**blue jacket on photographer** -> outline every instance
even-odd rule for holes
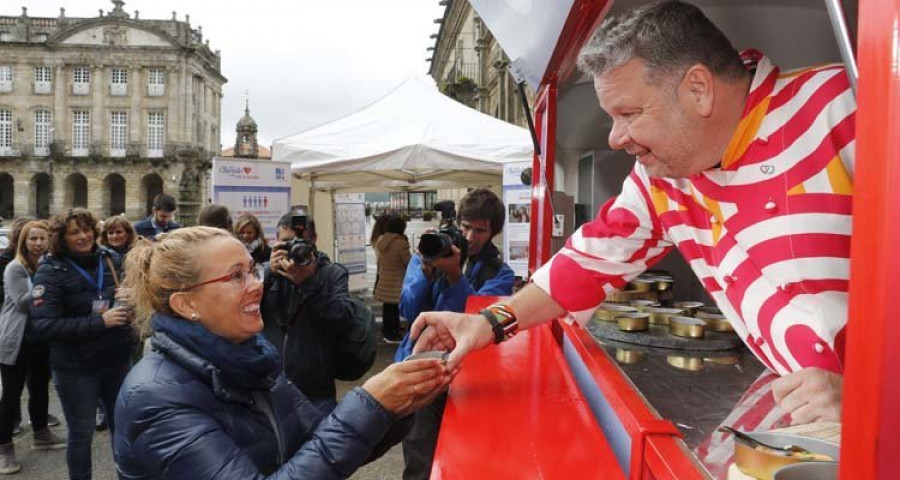
[[[338,333],[354,320],[348,289],[348,272],[342,265],[331,262],[327,255],[314,249],[303,251],[316,243],[314,224],[291,227],[289,213],[279,223],[277,244],[273,247],[271,261],[264,271],[264,288],[261,309],[264,324],[263,335],[278,349],[286,376],[322,411],[330,412],[336,404],[335,371],[336,342],[341,341]],[[296,262],[295,256],[305,257],[304,262]],[[294,243],[296,239],[302,239],[303,243]]]
[[[460,262],[463,251],[454,246],[452,256],[425,261],[421,252],[417,252],[410,261],[404,278],[399,306],[400,316],[411,322],[423,311],[446,311],[463,312],[469,295],[511,296],[515,278],[514,272],[501,258],[499,250],[490,240],[503,229],[505,218],[505,210],[501,201],[488,189],[475,189],[460,200],[459,217],[459,232],[466,242],[465,263]],[[407,332],[395,354],[395,361],[401,361],[412,353],[413,344]]]
[[[459,202],[459,229],[446,220],[454,216],[452,202],[439,202],[434,208],[442,212],[442,225],[437,236],[423,234],[416,253],[409,262],[403,284],[399,306],[400,315],[411,322],[423,311],[446,311],[463,312],[469,295],[489,295],[496,296],[511,295],[515,279],[513,270],[501,260],[500,253],[490,240],[502,230],[505,220],[505,207],[496,195],[487,189],[476,189],[466,194]],[[404,480],[428,480],[430,473],[446,400],[445,392],[414,414],[413,428],[403,441]],[[411,354],[413,345],[407,332],[395,355],[395,361],[401,361]]]

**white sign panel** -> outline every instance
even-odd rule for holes
[[[365,217],[365,195],[361,193],[334,195],[335,210],[336,261],[340,263],[346,267],[351,276],[351,281],[355,275],[366,275],[366,240]]]
[[[242,214],[247,213],[255,215],[261,222],[267,239],[273,243],[276,237],[276,226],[279,218],[290,210],[291,192],[289,163],[266,160],[215,157],[213,161],[212,174],[212,184],[213,202],[227,206],[234,221]]]
[[[503,175],[503,200],[506,207],[506,218],[503,251],[504,259],[517,276],[527,279],[528,273],[528,262],[529,252],[531,203],[532,199],[531,186],[523,183],[521,177],[524,170],[532,166],[532,162],[514,162],[504,164]]]

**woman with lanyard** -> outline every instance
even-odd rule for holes
[[[133,345],[132,317],[128,291],[117,288],[119,281],[120,257],[109,249],[96,245],[98,221],[88,210],[77,208],[59,213],[51,222],[49,255],[42,261],[35,275],[32,299],[31,319],[36,337],[50,342],[50,365],[68,427],[68,433],[66,457],[70,480],[91,479],[91,446],[98,400],[105,405],[110,430],[114,430],[114,405],[118,391],[129,369]]]

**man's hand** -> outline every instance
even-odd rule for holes
[[[784,376],[773,382],[772,389],[775,400],[786,410],[791,413],[793,425],[811,423],[819,421],[829,421],[840,422],[841,418],[842,390],[842,376],[819,368],[811,367]]]
[[[311,255],[307,264],[303,265],[296,264],[293,260],[284,260],[282,267],[282,275],[288,278],[294,285],[299,286],[306,280],[311,277],[314,276],[317,271],[317,263]]]
[[[410,336],[415,342],[413,353],[435,350],[451,350],[446,366],[451,370],[458,369],[463,358],[471,351],[483,348],[491,344],[495,336],[487,320],[482,315],[469,315],[452,312],[425,312],[420,314],[411,327]]]
[[[455,246],[450,245],[453,253],[450,257],[436,258],[430,262],[435,268],[442,271],[446,275],[449,282],[452,285],[458,282],[462,276],[461,261],[461,251]]]
[[[310,254],[308,265],[298,265],[288,257],[289,253],[287,250],[277,248],[281,243],[275,245],[270,256],[270,270],[274,273],[287,278],[295,285],[299,286],[305,280],[315,275],[318,266],[314,254]]]

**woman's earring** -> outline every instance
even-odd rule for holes
[[[197,321],[199,319],[199,315],[195,312],[191,314],[191,320],[193,321]]]

